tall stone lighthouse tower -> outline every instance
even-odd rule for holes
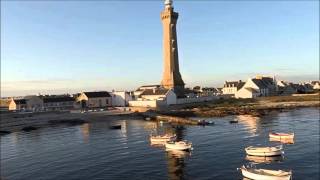
[[[173,88],[175,90],[180,90],[184,89],[184,82],[181,77],[179,70],[178,49],[177,42],[176,25],[178,17],[178,13],[173,11],[175,10],[174,9],[172,5],[172,0],[165,0],[165,8],[161,13],[161,19],[163,26],[163,54],[164,62],[163,77],[161,83],[161,85],[165,88],[169,89]]]

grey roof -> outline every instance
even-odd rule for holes
[[[252,79],[253,82],[257,85],[259,89],[264,89],[268,88],[266,84],[264,83],[262,79]]]
[[[164,95],[170,90],[168,89],[148,89],[144,90],[141,94],[142,95]]]
[[[274,85],[274,81],[273,78],[269,77],[262,77],[262,79],[261,79],[265,85]]]
[[[44,103],[60,102],[70,102],[75,101],[75,98],[68,96],[55,96],[57,97],[53,96],[48,96],[50,97],[44,97],[43,100]]]
[[[237,90],[241,89],[245,84],[245,82],[239,82],[237,86]]]
[[[258,91],[253,88],[249,87],[244,88],[254,93],[260,93]]]
[[[106,91],[99,91],[95,92],[83,92],[88,98],[92,98],[103,97],[111,97],[111,95]]]
[[[142,87],[160,87],[160,85],[142,85],[144,86],[139,86]]]
[[[230,87],[234,86],[232,87],[237,87],[237,90],[241,89],[245,83],[246,82],[242,82],[241,80],[237,81],[225,81],[224,87],[232,86]]]
[[[203,89],[202,87],[202,91],[213,92],[217,92],[217,89],[213,87],[204,87]]]
[[[14,99],[14,102],[17,104],[26,104],[26,99]]]

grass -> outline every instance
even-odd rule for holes
[[[232,98],[228,99],[221,99],[217,100],[212,103],[207,105],[207,107],[229,107],[242,106],[247,105],[252,103],[256,103],[258,101],[255,99],[237,99]]]
[[[277,102],[282,102],[299,101],[297,102],[302,101],[320,101],[320,96],[318,93],[317,95],[313,95],[299,96],[279,96],[265,97],[261,97],[257,98],[258,101],[262,101]]]

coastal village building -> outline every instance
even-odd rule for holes
[[[297,89],[297,93],[302,93],[300,94],[309,93],[313,93],[314,91],[314,89],[312,85],[308,83],[301,83],[303,84],[299,84]]]
[[[237,81],[225,81],[224,86],[222,90],[223,94],[226,95],[235,95],[238,90],[242,88],[245,83],[246,82],[242,82],[241,80]]]
[[[74,108],[75,102],[75,98],[67,95],[56,95],[52,96],[43,96],[41,97],[43,101],[44,110],[47,111],[65,110],[69,110]]]
[[[257,97],[266,96],[276,95],[277,86],[276,83],[273,78],[269,77],[262,76],[258,76],[255,78],[249,78],[242,87],[242,88],[235,93],[235,97],[238,98],[253,98]]]
[[[160,85],[143,85],[145,86],[140,86],[138,89],[133,92],[133,99],[138,99],[141,94],[142,94],[144,90],[151,89],[156,89],[160,88]]]
[[[117,107],[125,107],[129,105],[129,101],[132,100],[132,96],[130,92],[126,91],[114,91],[109,94],[112,96],[112,106]]]
[[[129,106],[149,107],[154,107],[165,106],[173,104],[176,104],[176,101],[177,97],[173,89],[157,88],[153,88],[155,89],[146,89],[133,101],[129,101]]]
[[[25,96],[24,99],[26,100],[26,104],[27,106],[26,110],[35,112],[36,111],[42,111],[43,109],[43,101],[39,96],[33,95],[29,95],[31,96]]]
[[[314,90],[320,90],[320,81],[311,81],[311,83],[310,83],[313,87]]]
[[[84,92],[80,93],[76,99],[76,100],[78,104],[82,108],[103,108],[112,106],[112,98],[108,91],[99,91],[97,92]]]
[[[37,96],[33,95],[31,96],[25,96],[22,100],[21,98],[17,99],[10,98],[6,99],[1,99],[1,110],[11,111],[14,110],[21,111],[23,110],[36,112],[34,111],[42,111],[43,109],[43,103],[42,99]]]
[[[0,111],[12,111],[16,110],[16,104],[14,100],[12,99],[14,98],[10,98],[8,99],[0,99]]]
[[[24,99],[14,99],[14,100],[16,104],[16,109],[20,111],[28,110],[27,109],[27,104],[26,99],[22,98]]]
[[[296,93],[297,93],[297,89],[296,88],[293,84],[294,83],[291,83],[283,81],[277,81],[277,94],[282,96],[285,95],[290,95]]]
[[[216,96],[221,94],[217,88],[211,87],[204,87],[196,86],[193,88],[194,94],[195,92],[198,97],[205,96]]]

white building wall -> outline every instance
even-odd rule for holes
[[[142,101],[129,101],[129,106],[136,107],[157,107],[157,100],[146,100]]]
[[[142,94],[141,99],[146,100],[156,100],[163,99],[167,96],[165,95],[143,95]]]
[[[258,91],[260,91],[259,87],[253,82],[251,78],[249,78],[246,82],[243,87],[249,87],[254,89]]]
[[[131,99],[132,101],[132,98],[128,92],[124,91],[115,91],[110,93],[112,97],[112,106],[119,107],[123,107],[128,106],[128,103]]]
[[[235,94],[237,91],[237,87],[223,87],[222,92],[223,90],[223,94]]]
[[[91,108],[102,107],[103,107],[111,106],[112,101],[111,97],[99,97],[95,98],[88,98],[87,104],[86,105]]]
[[[171,90],[166,94],[166,104],[168,105],[172,104],[176,104],[177,102],[177,97],[175,93]]]
[[[253,92],[245,88],[241,88],[235,95],[236,98],[254,98]]]
[[[316,83],[313,87],[313,89],[315,89],[319,90],[320,88],[320,84],[318,83]]]

